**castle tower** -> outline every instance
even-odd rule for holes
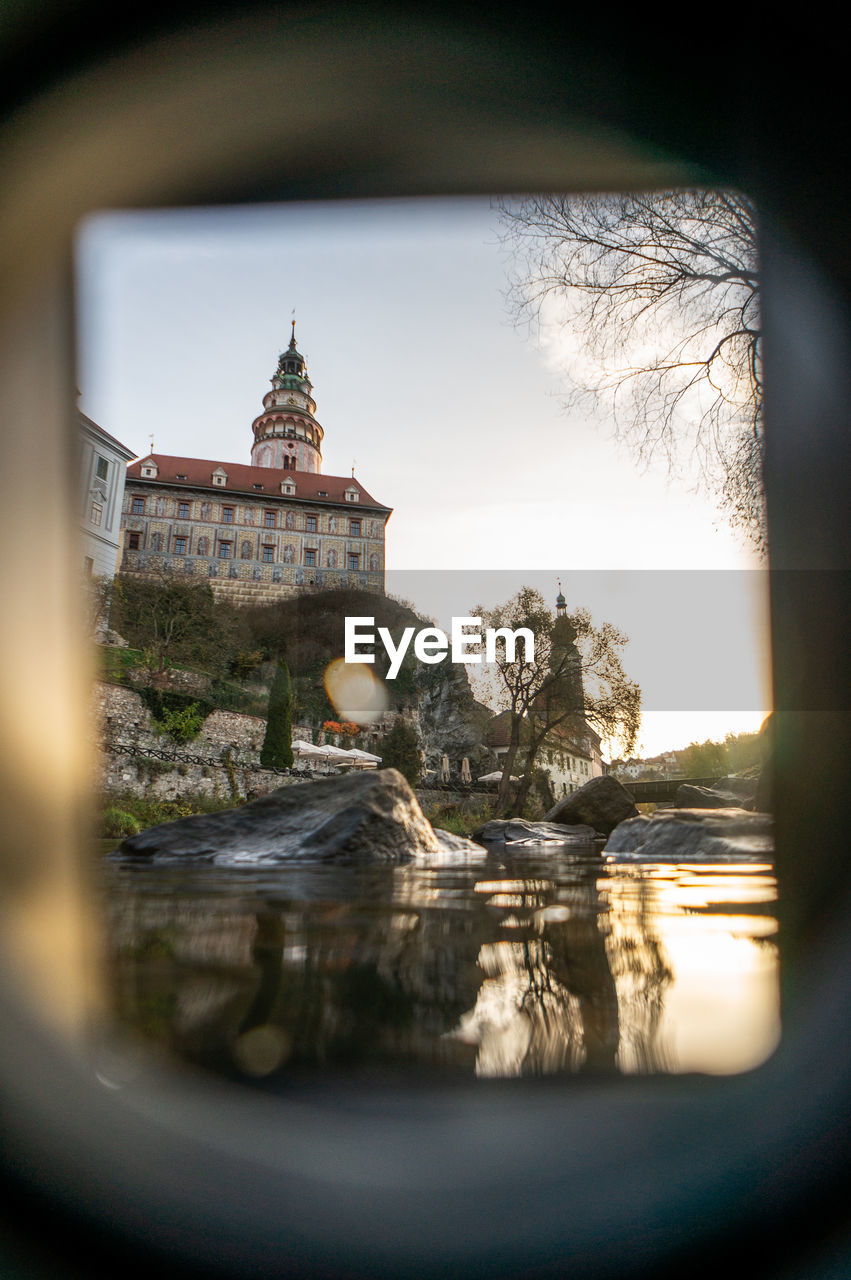
[[[293,319],[291,339],[287,350],[280,355],[277,368],[271,380],[272,388],[263,398],[263,411],[252,423],[254,442],[251,452],[251,464],[256,466],[315,473],[321,472],[323,429],[315,418],[316,404],[312,397],[313,388],[307,373],[306,361],[295,345],[295,323]]]
[[[556,601],[556,620],[553,628],[552,637],[551,665],[553,669],[562,671],[567,679],[572,703],[580,715],[584,708],[585,700],[581,657],[576,646],[577,633],[572,621],[567,613],[567,603],[559,580]]]

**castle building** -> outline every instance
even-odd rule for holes
[[[254,420],[250,465],[151,453],[128,466],[124,500],[122,572],[150,576],[173,575],[209,581],[215,593],[241,604],[265,604],[300,589],[345,586],[384,591],[385,527],[393,510],[375,500],[355,477],[323,476],[321,469],[324,432],[318,420],[305,360],[295,346],[295,321],[288,349],[281,355],[261,412]]]

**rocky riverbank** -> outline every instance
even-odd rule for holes
[[[627,790],[612,777],[595,778],[552,809],[540,823],[516,819],[487,821],[469,839],[433,827],[424,816],[416,796],[399,772],[389,769],[291,785],[224,812],[195,815],[155,826],[124,839],[115,857],[151,860],[197,859],[226,865],[315,861],[343,864],[399,864],[415,859],[483,856],[489,845],[575,845],[612,859],[690,861],[770,857],[773,852],[771,816],[737,807],[663,809],[649,816],[639,814]]]

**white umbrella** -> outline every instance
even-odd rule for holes
[[[450,771],[448,755],[444,753],[441,760],[440,778],[441,782],[448,782],[450,779]]]
[[[362,769],[374,768],[382,762],[380,757],[356,748],[352,748],[349,753],[354,759],[355,766]]]
[[[351,750],[342,749],[330,744],[326,744],[324,748],[327,758],[338,764],[348,763],[353,764],[356,760]]]
[[[322,758],[327,758],[327,748],[318,746],[303,740],[296,740],[292,742],[292,749],[297,755],[318,756]]]
[[[460,777],[462,784],[467,785],[471,783],[471,774],[468,757],[464,757],[461,766]]]
[[[500,781],[503,775],[499,770],[486,775],[480,776],[477,780],[480,782],[487,782]],[[519,778],[512,775],[509,780],[512,782],[518,782]]]

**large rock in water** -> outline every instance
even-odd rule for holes
[[[625,821],[611,835],[603,851],[604,855],[626,860],[659,861],[682,861],[764,859],[773,856],[772,818],[769,814],[748,812],[740,808],[714,809],[672,809],[658,810],[650,816],[642,815]]]
[[[248,864],[256,862],[329,861],[340,864],[401,863],[417,856],[442,856],[450,844],[454,854],[459,853],[457,840],[443,842],[428,823],[410,786],[399,771],[390,769],[362,772],[284,787],[235,809],[208,815],[195,815],[155,826],[122,841],[117,856],[164,859],[203,859],[228,864]],[[471,851],[480,848],[468,842]]]
[[[677,789],[675,802],[677,808],[725,808],[736,807],[750,810],[755,807],[754,799],[757,793],[757,779],[732,776],[722,779],[708,787],[684,783]]]
[[[544,817],[545,822],[573,825],[588,825],[604,835],[610,834],[618,824],[637,815],[638,810],[632,797],[617,779],[608,775],[591,779],[574,793],[558,802]]]

